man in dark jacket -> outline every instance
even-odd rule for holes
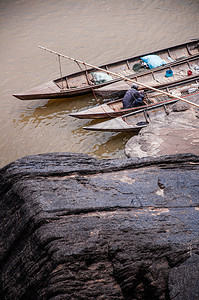
[[[137,89],[138,89],[138,85],[137,84],[133,84],[131,87],[131,89],[126,92],[124,97],[123,100],[123,108],[125,109],[145,105],[143,101],[144,97],[144,92],[142,91],[139,92]]]

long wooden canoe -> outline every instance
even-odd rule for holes
[[[172,104],[173,104],[178,100],[174,99],[173,99],[166,102],[157,104],[152,107],[143,108],[137,111],[127,114],[123,116],[117,117],[107,121],[92,125],[83,128],[87,130],[98,131],[120,132],[131,132],[138,131],[142,128],[145,127],[151,122],[158,117],[158,118],[162,118],[164,115],[169,113],[167,108]],[[198,96],[199,96],[199,92],[198,92],[194,94]],[[188,95],[191,96],[193,95]]]
[[[98,131],[120,132],[133,132],[138,131],[144,127],[146,127],[157,115],[157,114],[161,115],[165,115],[167,111],[166,107],[174,103],[174,102],[169,101],[171,102],[156,105],[156,107],[151,107],[144,110],[144,109],[139,110],[130,114],[129,114],[122,116],[97,124],[88,126],[89,127],[82,127],[87,130]]]
[[[146,105],[140,107],[136,107],[125,109],[124,110],[122,102],[123,98],[118,99],[114,101],[110,101],[101,105],[96,106],[88,109],[76,112],[70,114],[70,116],[82,119],[97,119],[112,118],[120,116],[139,110],[142,108],[144,109],[148,107],[152,107],[157,105],[158,103],[162,103],[162,104],[166,103],[171,99],[167,96],[159,94],[152,92],[145,92],[145,97],[144,101]],[[192,88],[199,88],[199,75],[194,78],[190,78],[183,80],[179,83],[177,83],[168,85],[167,84],[163,90],[169,91],[169,93],[173,94],[177,91],[179,95],[183,97],[187,95],[187,91]]]
[[[160,69],[152,69],[146,73],[134,75],[130,78],[140,83],[144,83],[150,86],[155,87],[159,89],[171,83],[179,83],[188,78],[188,72],[193,74],[189,78],[193,78],[199,74],[199,55],[187,59],[183,61],[178,61],[172,66],[167,67]],[[116,82],[96,90],[96,94],[103,97],[107,98],[111,98],[122,97],[129,88],[129,84],[124,81],[119,81],[121,82]],[[165,76],[167,70],[173,70],[173,76],[169,77]]]
[[[55,79],[19,94],[14,94],[15,97],[22,100],[48,99],[57,98],[65,98],[80,95],[91,92],[91,88],[96,89],[104,86],[122,80],[113,76],[110,80],[100,83],[95,81],[95,76],[99,75],[99,71],[91,68],[87,70],[84,70]],[[158,67],[158,71],[167,67],[175,65],[176,62],[180,60],[185,60],[188,58],[196,56],[199,54],[199,42],[197,41],[190,42],[160,50],[154,52],[141,55],[119,61],[100,66],[100,68],[108,70],[116,73],[121,74],[126,77],[131,77],[137,74],[151,73],[151,70],[140,68],[137,73],[135,66],[140,63],[141,57],[150,54],[155,54],[164,59],[167,65],[162,66]]]

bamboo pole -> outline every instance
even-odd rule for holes
[[[40,46],[37,46],[40,48],[49,52],[57,55],[75,62],[78,63],[88,66],[95,69],[117,77],[123,79],[123,80],[131,82],[141,86],[166,95],[172,98],[174,98],[185,102],[191,105],[195,106],[199,108],[199,105],[191,102],[186,99],[184,99],[181,97],[175,95],[175,96],[169,93],[147,85],[148,84],[140,83],[134,80],[121,75],[104,69],[76,59],[70,57],[54,51],[44,47]]]
[[[58,54],[59,67],[61,79],[63,77],[62,73],[61,62],[60,56]],[[63,88],[63,80],[62,82],[62,90]]]

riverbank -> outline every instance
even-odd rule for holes
[[[127,157],[137,157],[156,156],[176,154],[183,153],[191,153],[199,155],[199,109],[181,101],[179,101],[166,110],[169,113],[164,116],[158,117],[146,127],[142,129],[138,134],[134,136],[129,140],[125,146],[125,153]],[[199,104],[199,95],[197,94],[195,95],[189,96],[189,101]]]

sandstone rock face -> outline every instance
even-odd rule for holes
[[[111,299],[116,300],[129,299],[198,299],[199,229],[198,225],[199,207],[199,156],[187,154],[137,159],[115,160],[97,160],[86,155],[63,153],[55,153],[25,157],[14,162],[0,170],[0,221],[1,225],[0,236],[0,285],[1,299]]]

